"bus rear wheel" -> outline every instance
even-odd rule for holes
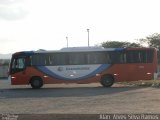
[[[112,86],[114,82],[114,78],[110,75],[104,75],[106,76],[102,76],[101,81],[101,85],[102,83],[103,87],[111,87]]]
[[[43,80],[39,77],[34,77],[32,78],[30,83],[32,88],[34,89],[38,89],[42,87],[43,85]]]

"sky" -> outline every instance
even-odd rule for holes
[[[88,34],[87,29],[89,29],[90,46],[99,45],[103,42],[108,41],[120,41],[137,42],[137,38],[138,39],[144,38],[154,33],[160,33],[160,6],[159,8],[160,2],[159,0],[0,0],[0,53],[6,54],[7,53],[13,53],[19,51],[26,51],[42,49],[49,50],[57,50],[67,46],[67,42],[66,37],[68,37],[68,47],[75,47],[88,46]]]

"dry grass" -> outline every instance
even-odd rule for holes
[[[138,80],[140,81],[136,81],[124,82],[120,82],[117,84],[121,84],[127,86],[137,86],[150,87],[160,87],[160,80]]]

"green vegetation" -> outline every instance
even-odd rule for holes
[[[107,48],[120,48],[133,47],[144,47],[137,43],[124,42],[116,41],[105,41],[107,42],[103,42],[101,45],[102,47]]]

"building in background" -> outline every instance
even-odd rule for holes
[[[0,78],[4,78],[8,77],[8,71],[10,60],[11,59],[0,59]]]

